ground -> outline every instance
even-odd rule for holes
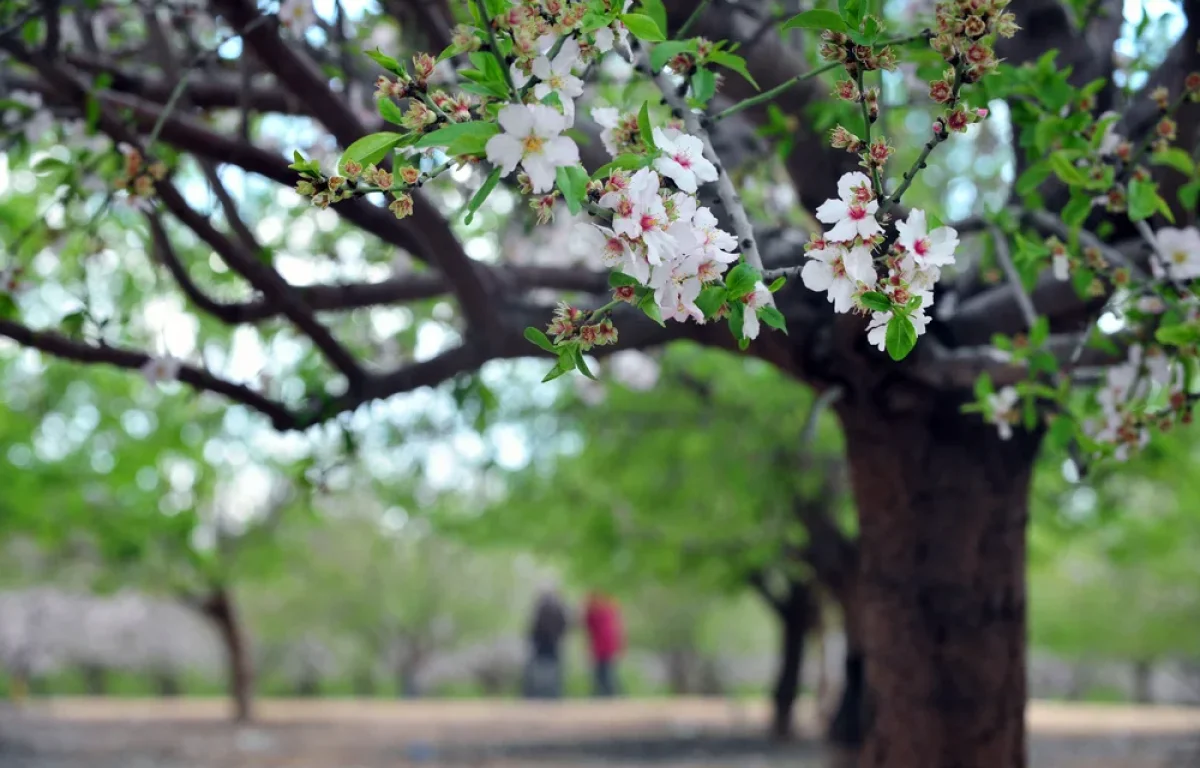
[[[541,765],[568,768],[602,765],[643,766],[658,768],[828,768],[845,764],[845,758],[825,753],[810,731],[792,746],[774,746],[760,736],[767,712],[764,704],[716,699],[626,700],[601,702],[435,701],[273,700],[260,702],[256,725],[238,728],[225,722],[226,703],[216,700],[173,700],[56,699],[17,706],[0,703],[0,768],[396,768],[407,766],[511,768]],[[1031,768],[1178,768],[1200,765],[1200,709],[1034,704],[1030,706]],[[807,701],[800,708],[801,723],[816,721]]]

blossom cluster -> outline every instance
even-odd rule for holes
[[[933,287],[940,277],[942,268],[954,263],[958,239],[956,231],[947,225],[930,229],[925,211],[913,209],[905,221],[896,222],[897,235],[884,257],[875,254],[888,243],[884,228],[877,218],[879,204],[870,178],[862,172],[850,172],[838,181],[838,198],[828,200],[816,210],[817,220],[832,227],[828,231],[812,238],[806,247],[809,260],[803,267],[801,278],[810,290],[826,293],[835,312],[873,311],[868,327],[868,340],[885,350],[887,327],[897,311],[904,312],[918,336],[924,332],[929,321],[925,310],[934,303]]]
[[[1093,439],[1100,443],[1115,446],[1113,457],[1121,461],[1126,460],[1132,452],[1145,446],[1150,440],[1148,425],[1169,426],[1169,416],[1158,418],[1145,407],[1145,401],[1159,390],[1163,391],[1172,409],[1181,412],[1182,421],[1190,421],[1190,411],[1185,409],[1186,399],[1183,369],[1159,348],[1146,349],[1136,344],[1129,347],[1126,362],[1106,369],[1104,384],[1095,395],[1101,410],[1100,419],[1085,422],[1084,430]]]

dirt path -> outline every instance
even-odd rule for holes
[[[224,722],[227,704],[220,700],[175,700],[58,699],[31,703],[19,709],[0,706],[0,768],[392,768],[396,766],[501,767],[538,765],[571,768],[595,765],[654,766],[658,768],[825,768],[838,762],[810,738],[786,747],[771,746],[759,736],[768,711],[763,703],[711,699],[627,700],[611,702],[568,701],[555,704],[508,701],[262,701],[256,725],[239,729]],[[1059,705],[1036,703],[1030,707],[1031,768],[1179,768],[1200,766],[1200,709]],[[815,722],[810,701],[800,708],[801,723]]]

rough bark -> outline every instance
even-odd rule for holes
[[[229,692],[233,700],[234,718],[239,723],[251,721],[253,714],[253,694],[254,674],[246,636],[231,595],[225,587],[219,587],[209,594],[202,606],[202,611],[214,624],[220,637],[226,653],[227,676]]]
[[[899,398],[869,391],[838,407],[846,433],[852,485],[860,516],[860,567],[858,587],[869,690],[870,724],[860,763],[865,768],[1023,768],[1025,764],[1026,637],[1025,542],[1028,483],[1041,435],[1019,430],[1011,441],[1000,441],[994,428],[974,414],[961,414],[963,401],[943,393],[909,391]]]

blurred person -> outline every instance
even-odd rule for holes
[[[529,632],[531,655],[526,675],[526,696],[530,698],[558,698],[562,696],[563,680],[561,654],[561,643],[568,626],[568,619],[566,610],[553,585],[543,588],[535,607]]]
[[[588,596],[585,610],[584,621],[588,632],[593,663],[594,679],[594,695],[598,697],[609,697],[618,695],[619,691],[615,668],[617,658],[624,648],[624,635],[620,612],[612,599],[594,590]]]

